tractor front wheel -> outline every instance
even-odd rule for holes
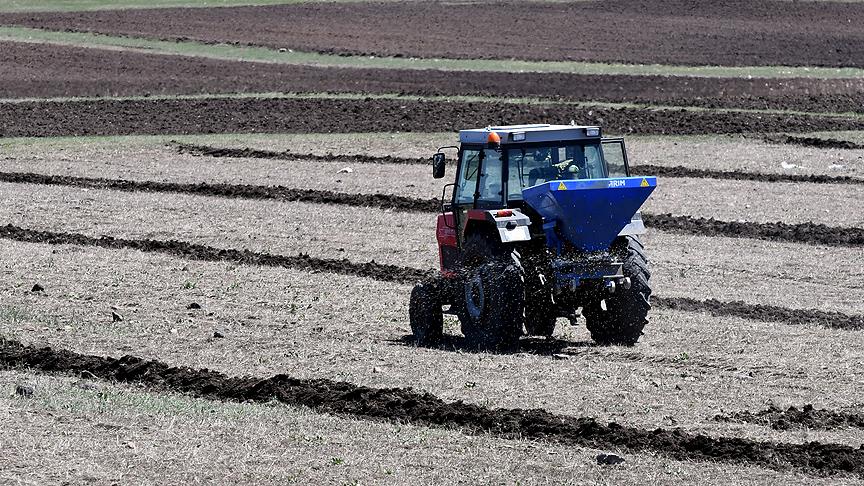
[[[647,322],[647,315],[651,307],[650,302],[651,288],[649,284],[650,274],[642,243],[632,237],[625,237],[619,241],[618,249],[624,260],[623,270],[624,276],[630,278],[630,289],[625,289],[620,287],[603,301],[597,301],[584,307],[583,311],[588,329],[594,341],[602,345],[624,345],[631,346],[637,343]]]
[[[420,282],[412,289],[409,305],[409,314],[410,324],[415,343],[419,346],[433,346],[438,344],[443,336],[443,314],[439,289],[433,281]]]

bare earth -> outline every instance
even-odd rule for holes
[[[671,76],[592,75],[520,72],[486,72],[324,67],[247,62],[21,42],[0,42],[0,98],[103,96],[138,96],[216,93],[321,92],[429,95],[438,96],[488,96],[522,98],[533,97],[579,101],[621,102],[718,108],[764,109],[837,113],[864,112],[864,82],[860,79],[762,79]]]
[[[351,193],[439,197],[443,181],[431,179],[428,165],[312,161],[301,154],[363,154],[417,159],[456,141],[455,129],[491,123],[538,121],[600,123],[609,132],[638,134],[627,138],[631,164],[779,174],[864,177],[864,150],[818,148],[765,142],[766,134],[786,131],[863,144],[861,81],[726,79],[649,76],[580,76],[563,74],[406,71],[271,65],[7,42],[0,44],[0,97],[145,95],[141,98],[0,102],[0,171],[147,181],[276,185]],[[656,306],[636,347],[595,346],[580,317],[574,326],[560,318],[552,339],[524,338],[512,354],[479,353],[466,349],[456,318],[445,317],[446,344],[429,349],[412,346],[407,315],[411,285],[314,270],[184,258],[151,251],[4,241],[0,245],[0,337],[82,353],[157,359],[174,366],[213,369],[234,376],[320,378],[379,388],[404,387],[483,407],[533,409],[636,427],[759,441],[840,444],[862,451],[864,428],[777,429],[753,423],[717,422],[717,413],[807,406],[862,413],[864,331],[711,315]],[[670,460],[662,451],[599,450],[452,430],[331,415],[282,404],[220,402],[115,382],[22,369],[0,369],[0,484],[158,484],[195,483],[320,484],[864,484],[864,476],[819,477],[734,464]],[[773,1],[591,0],[575,2],[317,2],[255,7],[0,14],[0,24],[209,43],[234,43],[344,55],[589,61],[679,65],[864,67],[864,3]],[[83,235],[181,241],[230,249],[346,260],[334,272],[371,260],[412,270],[434,269],[438,263],[432,215],[352,206],[97,189],[43,184],[0,183],[0,225]],[[650,231],[645,237],[655,298],[713,299],[775,306],[805,316],[816,310],[864,316],[864,250],[860,247],[823,246]],[[864,228],[862,184],[781,183],[664,177],[644,210],[733,221],[802,223]],[[174,140],[218,147],[292,151],[297,160],[200,157],[178,153]],[[205,96],[179,99],[172,94],[260,92],[343,92],[340,96]],[[597,466],[598,452],[620,453],[626,462],[617,466]],[[700,109],[652,109],[599,102],[687,105]],[[501,99],[497,104],[450,97],[477,94]],[[11,136],[111,135],[149,136],[18,138]],[[543,97],[547,102],[512,101],[513,97]],[[30,398],[15,392],[19,385],[33,387]]]

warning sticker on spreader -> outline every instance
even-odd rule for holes
[[[564,182],[560,182],[557,188],[557,190],[566,190],[566,184],[565,186]]]
[[[643,178],[640,185],[642,187],[648,187],[649,185],[649,184],[646,178]]]

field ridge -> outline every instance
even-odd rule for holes
[[[571,119],[582,124],[603,126],[606,133],[674,135],[864,130],[864,118],[815,115],[800,113],[711,112],[703,110],[655,109],[550,103],[521,104],[504,102],[426,100],[405,98],[313,97],[265,98],[237,97],[206,97],[193,99],[52,101],[25,101],[0,104],[0,118],[8,121],[0,127],[0,137],[33,137],[64,136],[229,133],[253,133],[454,132],[466,127],[516,123],[568,123]]]
[[[864,413],[837,410],[817,409],[811,404],[800,407],[791,406],[787,409],[782,409],[773,405],[766,409],[757,412],[741,411],[718,415],[714,417],[714,421],[723,422],[752,423],[768,426],[776,430],[815,429],[864,428]]]
[[[864,478],[864,446],[857,449],[845,445],[815,443],[793,444],[690,434],[680,429],[666,430],[661,428],[648,430],[611,423],[604,425],[592,418],[561,416],[539,409],[493,409],[462,402],[448,403],[428,393],[417,392],[409,388],[374,388],[323,379],[301,380],[283,374],[267,378],[226,376],[216,371],[176,367],[154,360],[147,360],[128,355],[119,359],[79,354],[67,350],[28,346],[18,342],[0,338],[0,363],[11,368],[81,375],[85,373],[103,380],[142,384],[157,390],[186,393],[196,396],[219,400],[267,402],[273,400],[292,406],[304,406],[320,413],[330,413],[370,420],[380,420],[460,430],[472,434],[486,434],[511,439],[536,439],[564,445],[598,448],[620,448],[634,452],[654,452],[677,460],[718,461],[729,463],[744,463],[777,470],[792,468],[807,473],[821,475],[850,474]]]

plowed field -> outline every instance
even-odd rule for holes
[[[864,484],[864,299],[864,86],[861,79],[732,78],[305,66],[66,45],[45,43],[0,41],[0,436],[0,482],[94,484],[246,483],[251,484]],[[636,346],[598,346],[580,317],[558,319],[551,337],[523,336],[511,350],[480,352],[463,337],[458,319],[447,316],[440,345],[417,346],[409,326],[408,301],[414,284],[438,272],[435,220],[444,183],[451,182],[456,168],[451,159],[444,180],[430,178],[429,156],[464,127],[571,120],[625,136],[633,173],[658,176],[658,188],[642,209],[652,288],[649,323]],[[353,56],[358,55],[656,63],[683,65],[864,67],[864,3],[592,0],[576,2],[340,2],[251,7],[0,14],[0,24],[207,43],[236,43]]]
[[[684,0],[620,0],[552,3],[497,2],[484,4],[454,4],[447,2],[357,3],[317,3],[262,7],[138,10],[74,13],[33,13],[0,15],[0,23],[51,29],[82,31],[177,40],[192,39],[209,42],[238,43],[339,54],[487,59],[582,60],[644,64],[728,65],[864,66],[864,35],[858,27],[864,22],[864,7],[860,3],[802,2],[790,9],[784,0],[738,0],[694,3]]]
[[[562,104],[524,104],[489,102],[432,101],[420,99],[210,98],[200,99],[64,101],[32,101],[0,103],[0,137],[31,137],[154,134],[254,133],[259,132],[316,133],[375,131],[388,132],[454,131],[465,126],[488,126],[496,121],[506,124],[523,123],[548,123],[579,119],[582,123],[601,125],[610,133],[629,134],[689,134],[775,132],[803,132],[821,130],[864,130],[864,118],[854,117],[844,118],[805,114],[781,114],[594,107]]]

